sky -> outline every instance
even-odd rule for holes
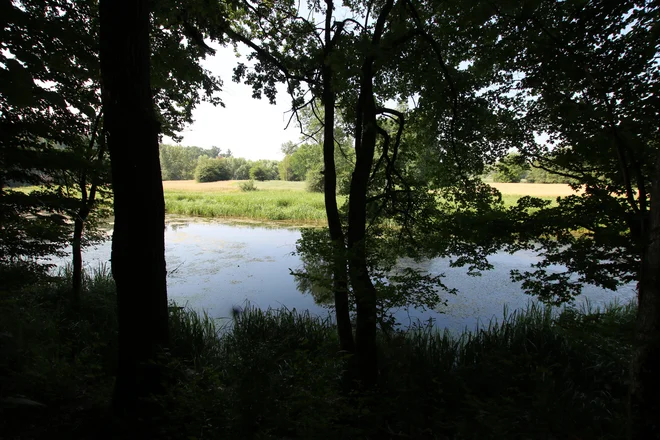
[[[252,88],[243,84],[237,84],[232,81],[233,68],[239,60],[231,47],[222,47],[212,44],[208,44],[216,50],[216,54],[202,61],[202,65],[224,81],[222,90],[218,95],[225,104],[225,108],[202,102],[193,112],[194,122],[180,133],[183,137],[181,145],[208,148],[216,146],[225,151],[230,148],[233,156],[246,158],[251,160],[264,159],[280,160],[284,156],[280,149],[281,145],[287,141],[299,142],[300,130],[293,122],[287,130],[284,129],[289,117],[290,100],[284,86],[280,86],[276,105],[271,105],[265,97],[260,100],[252,99]],[[163,143],[176,144],[171,138],[163,137]],[[246,54],[248,49],[243,49],[242,53]]]

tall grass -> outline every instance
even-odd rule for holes
[[[297,191],[260,190],[258,191],[246,192],[207,193],[195,192],[165,192],[166,209],[168,213],[193,216],[214,217],[247,218],[261,220],[280,221],[319,222],[325,221],[325,207],[322,194]]]
[[[215,434],[235,438],[269,437],[276,438],[396,438],[622,438],[627,370],[633,341],[635,309],[633,305],[612,304],[604,309],[572,309],[556,310],[531,303],[527,308],[508,313],[499,321],[458,336],[429,327],[379,336],[379,389],[375,394],[351,396],[342,392],[341,379],[350,359],[339,352],[333,324],[328,320],[290,311],[248,309],[236,319],[234,326],[223,331],[203,331],[209,324],[198,325],[197,335],[206,334],[213,343],[212,362],[207,362],[201,375],[204,389],[183,387],[167,407],[173,407],[175,401],[190,401],[219,427]],[[190,414],[175,411],[168,418],[182,420]],[[206,387],[223,390],[221,402]],[[215,413],[205,409],[214,405]]]
[[[165,191],[165,200],[167,212],[171,214],[206,217],[241,218],[274,221],[287,221],[311,223],[324,223],[326,218],[323,194],[294,190],[282,190],[262,189],[257,182],[258,191],[246,192],[228,192]],[[506,206],[513,206],[521,196],[507,195],[502,198]],[[340,205],[345,201],[345,197],[339,195],[338,200]],[[550,197],[542,197],[548,200],[555,200]]]
[[[289,310],[260,310],[249,307],[235,318],[232,326],[220,327],[208,314],[172,305],[170,317],[171,344],[166,359],[167,393],[153,399],[162,410],[161,416],[150,421],[157,438],[453,438],[457,439],[564,438],[623,438],[627,372],[634,336],[635,308],[632,304],[613,304],[600,310],[589,306],[557,310],[531,303],[526,309],[506,313],[502,319],[461,335],[426,327],[379,335],[379,387],[370,394],[346,394],[342,379],[352,359],[340,351],[333,321]],[[8,438],[33,436],[53,431],[94,438],[98,433],[98,416],[88,411],[110,400],[116,357],[116,316],[114,292],[107,269],[100,268],[96,275],[87,273],[80,312],[73,314],[68,306],[68,280],[51,280],[25,286],[20,292],[0,289],[0,405],[4,396],[23,396],[46,405],[50,409],[37,418],[33,416],[0,418],[0,429]]]

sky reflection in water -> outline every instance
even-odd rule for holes
[[[313,314],[327,316],[328,309],[316,304],[311,295],[299,293],[290,269],[301,269],[300,259],[293,254],[300,232],[294,228],[276,227],[260,224],[240,223],[173,216],[167,216],[166,253],[168,269],[168,293],[178,304],[206,310],[213,318],[229,318],[233,306],[248,302],[254,306],[308,310]],[[490,259],[496,268],[477,277],[467,276],[465,268],[450,268],[447,259],[434,259],[417,264],[411,261],[402,261],[402,265],[416,266],[436,274],[445,273],[446,286],[459,288],[459,295],[447,295],[447,307],[440,308],[442,312],[411,310],[399,310],[395,315],[401,324],[407,325],[419,319],[426,320],[434,318],[438,327],[459,331],[465,328],[473,329],[477,322],[487,323],[492,317],[501,318],[505,304],[512,310],[526,305],[532,299],[521,291],[520,284],[511,282],[509,276],[510,269],[525,269],[538,258],[531,252],[519,252],[513,255],[502,253],[494,255]],[[616,299],[625,302],[635,297],[634,285],[627,285],[616,293],[588,285],[577,302],[584,302],[586,297],[595,306],[602,305]],[[100,246],[86,250],[83,258],[86,266],[93,268],[110,260],[110,240]]]

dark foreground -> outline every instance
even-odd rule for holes
[[[239,316],[233,329],[219,330],[210,318],[186,309],[171,308],[172,347],[162,360],[168,372],[167,391],[146,403],[154,417],[129,426],[113,418],[110,410],[116,354],[116,326],[113,283],[106,271],[85,279],[85,291],[79,311],[70,306],[68,284],[59,278],[26,281],[29,274],[3,271],[0,286],[0,437],[4,439],[60,438],[75,439],[148,437],[179,439],[309,439],[397,438],[413,439],[624,439],[628,367],[632,347],[635,311],[633,306],[612,306],[603,311],[566,310],[553,320],[550,310],[533,307],[508,317],[497,326],[457,338],[427,329],[381,335],[381,372],[378,391],[368,394],[346,393],[341,380],[348,359],[339,349],[332,323],[294,312],[250,310]]]

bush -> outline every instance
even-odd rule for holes
[[[265,181],[268,177],[268,173],[266,169],[259,165],[254,165],[250,170],[250,178],[256,180],[261,181]]]
[[[198,182],[210,182],[226,180],[230,180],[232,176],[228,166],[222,158],[212,159],[202,156],[198,159],[198,164],[195,170],[195,180]]]
[[[306,190],[309,192],[323,192],[324,188],[325,178],[323,172],[320,168],[314,168],[307,172],[305,181],[306,183]]]
[[[241,182],[239,185],[240,189],[245,192],[256,191],[258,190],[254,182],[254,180],[249,180],[246,182]]]

